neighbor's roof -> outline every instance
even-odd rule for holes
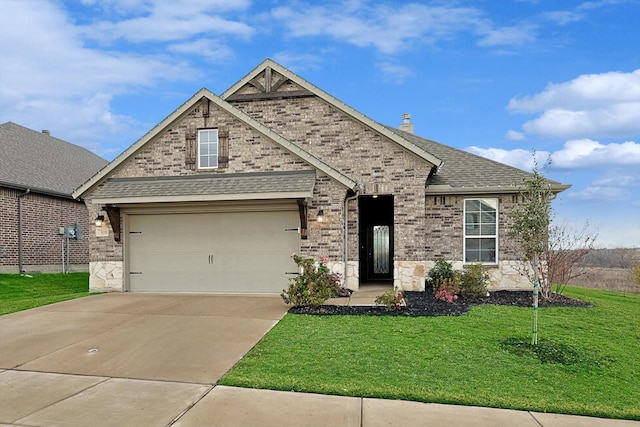
[[[389,129],[423,149],[444,160],[444,162],[435,174],[431,175],[427,182],[426,194],[464,194],[495,193],[511,193],[518,192],[522,187],[524,179],[532,175],[520,169],[427,139],[418,136],[389,126]],[[571,186],[548,179],[552,192],[562,192]]]
[[[114,178],[106,180],[102,187],[98,188],[93,195],[92,202],[98,204],[158,203],[171,202],[248,200],[285,199],[312,198],[315,181],[315,170],[305,170],[303,171],[239,173],[208,175],[197,175],[173,177],[119,178]]]
[[[30,190],[35,192],[70,198],[72,193],[75,189],[108,163],[107,161],[84,148],[64,141],[42,132],[35,131],[8,121],[0,126],[0,185],[21,190]]]

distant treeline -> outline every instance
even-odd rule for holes
[[[583,267],[618,268],[630,268],[640,263],[640,248],[613,248],[609,249],[593,249],[576,265]]]

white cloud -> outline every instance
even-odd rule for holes
[[[104,154],[97,144],[125,130],[141,126],[135,119],[114,113],[111,106],[114,96],[128,94],[132,89],[151,88],[160,81],[177,79],[194,74],[182,60],[161,55],[142,55],[92,49],[85,46],[81,35],[55,3],[44,1],[6,1],[0,2],[0,56],[2,60],[2,77],[0,81],[0,122],[11,121],[36,129],[49,128],[54,135]]]
[[[596,167],[603,168],[614,166],[640,166],[640,144],[632,141],[605,144],[589,139],[568,140],[561,149],[553,152],[543,151],[536,151],[535,154],[538,165],[544,165],[549,157],[551,158],[551,167],[563,169],[583,169]],[[482,148],[475,146],[467,147],[468,152],[526,170],[531,170],[533,166],[533,152],[519,148],[511,150],[496,148]]]
[[[510,140],[517,141],[521,141],[527,138],[524,134],[524,133],[513,130],[509,130],[505,135],[505,138]]]
[[[579,191],[573,191],[566,195],[567,197],[572,199],[584,201],[605,201],[624,200],[629,199],[632,193],[630,191],[620,187],[614,186],[609,186],[591,185]]]
[[[388,62],[378,63],[378,67],[383,74],[386,80],[393,81],[397,83],[401,83],[415,75],[412,69],[408,67]]]
[[[370,6],[362,2],[350,2],[345,6],[344,4],[313,6],[303,3],[296,3],[295,7],[289,6],[279,7],[272,10],[272,16],[283,23],[288,28],[290,35],[295,37],[316,36],[327,36],[360,47],[373,47],[384,53],[396,53],[416,44],[430,44],[452,38],[463,33],[468,33],[479,37],[478,44],[486,47],[520,45],[534,40],[533,27],[527,24],[517,27],[496,27],[480,9],[472,7],[461,7],[443,3],[430,4],[412,3],[403,4],[398,6],[379,3]]]
[[[535,95],[511,99],[507,107],[509,111],[516,113],[532,114],[541,113],[537,118],[524,123],[523,130],[527,133],[550,137],[571,138],[618,137],[633,136],[640,133],[640,69],[629,73],[613,72],[598,74],[582,75],[568,82],[557,84],[549,84],[544,91]]]
[[[640,166],[640,144],[630,141],[619,143],[613,143],[605,144],[589,139],[583,139],[579,140],[571,140],[566,142],[561,150],[554,152],[551,157],[553,166],[561,168],[582,168],[594,166],[614,165],[627,166],[636,165]]]
[[[475,146],[472,146],[465,149],[474,154],[512,166],[524,170],[531,171],[534,166],[534,159],[533,152],[523,149],[506,150],[497,148],[490,148],[486,149]],[[535,160],[539,166],[545,164],[550,153],[543,151],[535,151]]]

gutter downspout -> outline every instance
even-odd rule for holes
[[[347,277],[348,253],[348,203],[353,200],[357,199],[359,195],[358,193],[361,188],[360,184],[356,186],[355,193],[353,196],[348,196],[348,192],[345,197],[343,209],[343,241],[344,263],[344,280],[346,285]]]
[[[23,197],[30,193],[30,189],[26,189],[26,191],[18,196],[18,254],[19,274],[24,273],[23,264],[23,240],[22,236],[23,232],[23,224],[22,205]]]

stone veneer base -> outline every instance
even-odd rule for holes
[[[90,274],[89,285],[89,290],[92,292],[99,292],[124,291],[123,262],[121,261],[97,261],[89,263],[89,270]]]

